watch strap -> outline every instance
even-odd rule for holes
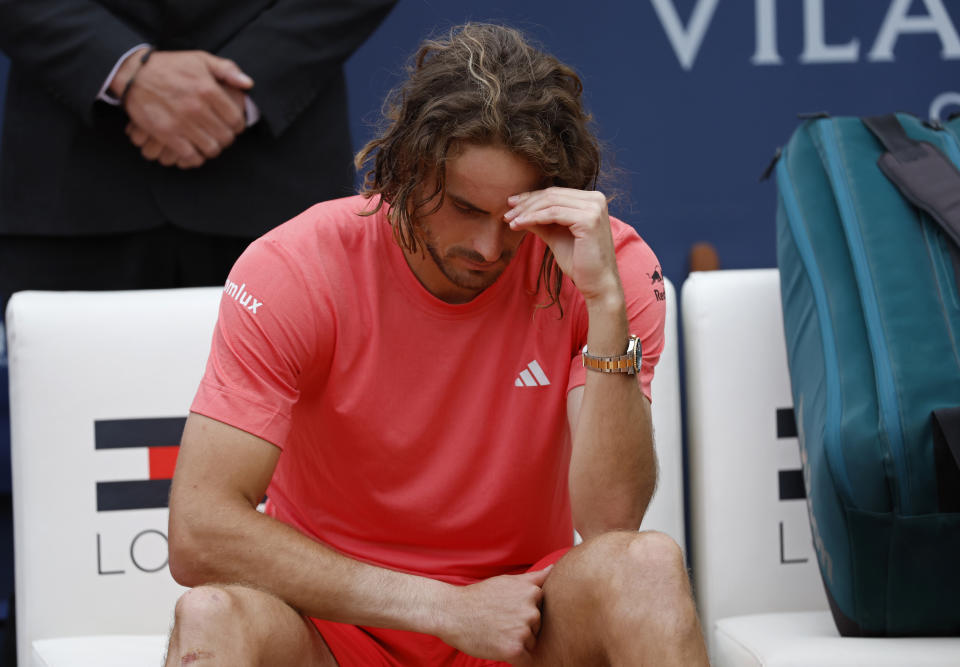
[[[628,340],[627,350],[625,354],[610,356],[591,355],[585,345],[581,354],[583,366],[589,370],[606,373],[616,373],[635,374],[639,372],[642,359],[642,348],[639,338],[631,335]]]

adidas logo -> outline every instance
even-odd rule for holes
[[[535,359],[529,363],[525,369],[521,371],[514,384],[518,387],[525,387],[548,386],[550,382],[543,370]]]

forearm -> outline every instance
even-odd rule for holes
[[[181,584],[192,586],[208,583],[242,583],[272,593],[305,615],[346,623],[407,630],[437,635],[442,633],[442,610],[455,587],[445,583],[373,566],[349,558],[308,538],[291,527],[256,511],[243,501],[221,505],[215,510],[208,506],[201,512],[171,518],[170,535],[171,571]]]
[[[641,391],[635,375],[588,371],[581,404],[572,433],[573,445],[570,478],[570,491],[575,525],[583,537],[610,530],[638,528],[656,485],[656,462],[653,444],[649,404]],[[625,352],[629,331],[622,290],[618,288],[605,297],[587,301],[589,324],[587,344],[591,354],[606,356],[620,355]]]

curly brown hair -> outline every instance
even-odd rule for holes
[[[424,41],[407,68],[408,78],[388,95],[384,105],[382,132],[359,152],[354,160],[358,171],[372,161],[372,168],[364,175],[363,192],[367,197],[382,195],[372,215],[386,200],[390,205],[390,219],[397,242],[409,252],[416,252],[421,246],[415,231],[416,216],[433,202],[428,214],[440,209],[445,191],[445,161],[464,143],[484,145],[497,144],[530,162],[542,172],[546,184],[579,189],[595,189],[600,171],[601,148],[590,127],[592,119],[583,106],[581,81],[575,71],[535,46],[519,30],[495,24],[471,23],[453,28],[446,37]],[[549,249],[545,250],[535,290],[544,282],[550,305],[558,304],[563,275]],[[436,174],[436,189],[417,199],[418,188],[427,174]]]

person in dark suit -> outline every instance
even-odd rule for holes
[[[315,202],[351,193],[353,178],[343,63],[388,14],[393,0],[319,2],[304,0],[145,0],[0,0],[0,47],[11,59],[0,160],[0,293],[4,300],[19,289],[124,289],[219,284],[235,259],[251,240]]]

